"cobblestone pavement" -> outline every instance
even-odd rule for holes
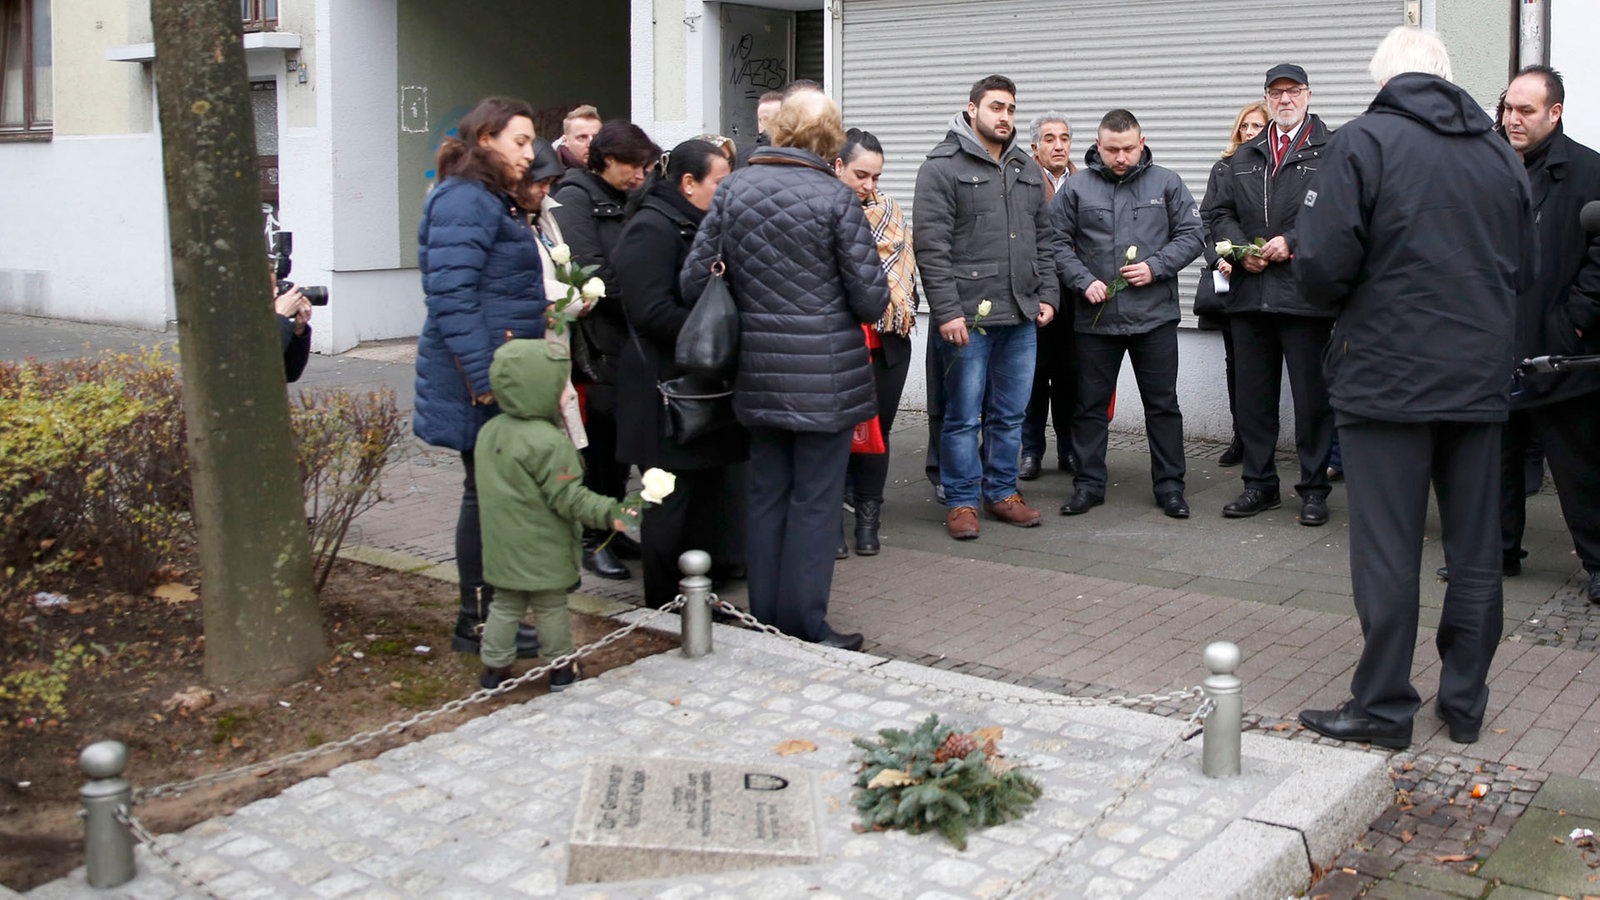
[[[1385,794],[1380,763],[1348,750],[1291,749],[1279,741],[1247,740],[1244,775],[1216,780],[1199,774],[1200,747],[1183,742],[1184,724],[1118,709],[1050,706],[1051,696],[1015,688],[996,698],[986,682],[848,654],[784,644],[772,637],[719,629],[717,653],[697,661],[666,653],[581,683],[558,697],[542,697],[298,785],[158,843],[188,878],[225,897],[468,896],[928,898],[1026,896],[1121,897],[1214,895],[1223,886],[1257,896],[1279,896],[1304,884],[1306,844],[1331,835],[1286,827]],[[601,753],[797,766],[811,773],[818,788],[821,863],[652,882],[565,886],[567,830],[585,769]],[[853,738],[873,738],[880,727],[911,728],[935,710],[950,722],[1004,726],[1003,748],[1041,781],[1045,794],[1023,820],[972,833],[964,852],[933,836],[855,832],[851,801]],[[100,896],[163,899],[192,890],[146,853],[138,881]],[[30,893],[39,900],[76,895],[82,884],[65,880]],[[816,751],[778,758],[776,744],[791,737],[814,741]],[[1286,851],[1299,856],[1299,868],[1263,865]]]
[[[1150,501],[1142,435],[1113,432],[1107,506],[1068,520],[1051,512],[1071,491],[1070,476],[1051,469],[1023,490],[1046,514],[1043,528],[1022,530],[986,521],[980,541],[950,542],[922,472],[923,417],[912,410],[901,414],[891,439],[891,484],[884,510],[883,554],[870,559],[854,557],[838,564],[830,620],[842,630],[865,631],[870,652],[980,677],[1074,695],[1159,691],[1200,678],[1199,647],[1216,638],[1235,640],[1243,648],[1246,707],[1254,731],[1293,742],[1320,742],[1292,722],[1298,709],[1341,701],[1361,642],[1351,604],[1342,488],[1334,488],[1332,522],[1320,529],[1295,524],[1292,496],[1282,509],[1243,521],[1223,520],[1217,511],[1239,491],[1237,471],[1214,466],[1220,446],[1191,441],[1187,490],[1195,518],[1179,523],[1161,516]],[[1431,627],[1419,633],[1414,677],[1424,698],[1412,752],[1389,755],[1392,774],[1405,793],[1316,889],[1334,896],[1402,896],[1424,878],[1411,870],[1471,876],[1524,811],[1520,798],[1555,775],[1600,780],[1600,613],[1580,597],[1576,566],[1556,500],[1548,487],[1529,501],[1528,559],[1522,576],[1506,580],[1505,636],[1492,669],[1489,715],[1480,743],[1452,745],[1430,711],[1438,671]],[[358,520],[352,542],[399,553],[445,577],[453,577],[451,537],[461,474],[454,455],[414,447],[386,478],[386,500]],[[409,365],[390,346],[367,359],[314,358],[307,377],[319,383],[390,387],[409,400]],[[1424,626],[1435,624],[1444,589],[1431,573],[1442,562],[1432,519],[1420,582]],[[53,353],[126,339],[117,329],[50,325]],[[37,321],[0,316],[0,358],[16,358],[36,344]],[[585,593],[637,603],[638,583],[585,579]],[[1478,782],[1488,785],[1484,798],[1469,797]],[[723,596],[740,603],[737,584]]]

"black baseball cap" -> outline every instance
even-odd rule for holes
[[[1285,79],[1291,79],[1297,83],[1309,85],[1309,80],[1305,69],[1298,65],[1285,63],[1276,65],[1267,71],[1263,88],[1269,88],[1274,81]]]

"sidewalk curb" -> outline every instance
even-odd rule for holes
[[[408,574],[413,574],[451,584],[458,583],[454,565],[449,563],[441,564],[423,558],[384,549],[348,544],[340,549],[340,558]],[[601,597],[575,592],[568,594],[568,609],[585,614],[614,618],[637,608],[633,605]]]

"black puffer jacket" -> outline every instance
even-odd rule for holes
[[[1235,265],[1229,292],[1223,296],[1227,314],[1263,312],[1310,316],[1331,316],[1327,309],[1306,301],[1298,289],[1294,272],[1304,238],[1297,235],[1296,219],[1309,186],[1318,171],[1331,133],[1317,116],[1309,115],[1278,172],[1272,173],[1271,126],[1242,146],[1221,165],[1226,165],[1226,175],[1215,179],[1215,190],[1208,189],[1201,211],[1212,243],[1226,239],[1235,244],[1249,244],[1259,237],[1269,239],[1283,235],[1297,259],[1269,264],[1261,273],[1249,273],[1243,265]]]
[[[1580,210],[1588,202],[1600,199],[1600,154],[1572,140],[1559,128],[1543,145],[1526,154],[1525,163],[1535,209],[1538,235],[1539,268],[1535,282],[1518,296],[1517,349],[1518,359],[1546,355],[1584,355],[1600,353],[1600,235],[1587,235],[1579,223]],[[1523,375],[1519,390],[1513,396],[1513,407],[1543,405],[1600,391],[1600,369],[1583,369],[1560,373]]]
[[[598,265],[594,276],[604,280],[608,293],[578,324],[591,349],[598,352],[592,379],[575,366],[573,374],[575,382],[592,382],[603,389],[590,392],[590,403],[610,410],[614,396],[610,389],[616,384],[616,365],[627,337],[627,325],[622,303],[622,286],[618,279],[612,258],[624,226],[624,211],[627,195],[608,184],[595,171],[570,169],[552,196],[560,205],[555,211],[557,222],[578,266]]]
[[[1527,179],[1509,144],[1491,131],[1492,121],[1466,91],[1435,76],[1409,73],[1392,78],[1363,115],[1341,128],[1327,146],[1322,167],[1298,213],[1295,269],[1305,299],[1337,317],[1324,361],[1332,403],[1339,413],[1388,422],[1504,421],[1512,379],[1516,295],[1533,274],[1535,241]]]
[[[683,267],[681,281],[684,297],[699,298],[721,246],[731,290],[740,311],[740,356],[735,395],[735,412],[746,426],[817,432],[839,432],[871,418],[876,412],[875,392],[861,325],[878,321],[889,303],[889,292],[876,249],[858,199],[817,156],[797,148],[779,147],[755,151],[748,167],[733,172],[720,186]]]

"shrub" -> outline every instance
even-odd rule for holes
[[[317,588],[319,592],[326,582],[353,519],[381,499],[377,480],[407,435],[407,419],[398,408],[393,392],[386,390],[358,396],[342,390],[316,389],[302,392],[290,408],[305,491]]]

